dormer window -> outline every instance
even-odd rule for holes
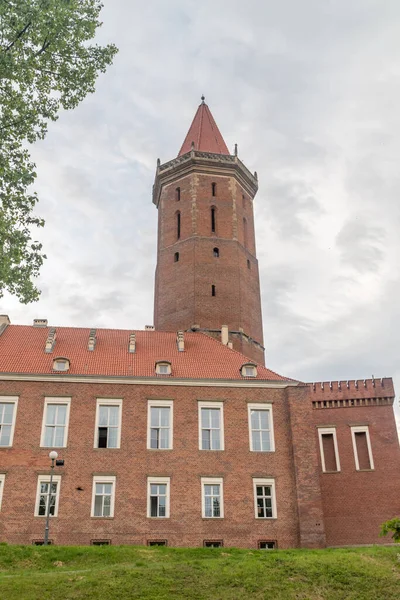
[[[70,367],[70,362],[68,359],[64,358],[55,358],[53,362],[53,370],[56,371],[68,371]]]
[[[241,370],[241,375],[244,377],[256,377],[257,375],[257,370],[256,365],[249,363],[242,365]]]
[[[156,374],[161,375],[170,375],[171,373],[171,363],[167,361],[161,361],[156,363]]]

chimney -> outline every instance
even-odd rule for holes
[[[33,322],[33,326],[36,327],[47,327],[48,325],[48,320],[46,319],[34,319]]]
[[[145,325],[145,331],[154,331],[155,329],[153,325]]]
[[[226,325],[222,325],[221,328],[221,341],[223,345],[228,345],[229,339],[229,335],[228,326]]]
[[[96,343],[96,329],[91,329],[89,334],[88,349],[90,351],[94,351]]]
[[[136,335],[135,333],[131,333],[129,337],[129,345],[128,349],[129,353],[135,353],[136,349]]]
[[[45,352],[50,354],[53,350],[55,344],[56,338],[56,327],[55,329],[54,327],[49,330],[45,345]]]
[[[1,335],[10,323],[10,319],[9,319],[8,315],[0,315],[0,335]]]
[[[178,331],[177,334],[177,343],[179,353],[184,351],[184,332],[182,331]]]

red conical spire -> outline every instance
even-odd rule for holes
[[[217,126],[208,106],[204,103],[205,98],[202,96],[202,102],[199,106],[196,113],[187,135],[179,152],[178,157],[190,151],[192,146],[192,141],[194,144],[194,149],[205,152],[230,155],[229,151]]]

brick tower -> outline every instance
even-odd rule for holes
[[[264,353],[258,263],[256,256],[253,209],[253,200],[258,188],[256,173],[252,174],[238,158],[236,147],[234,155],[230,154],[203,96],[197,111],[177,158],[163,164],[158,161],[152,199],[158,210],[158,249],[155,285],[154,325],[156,330],[167,331],[198,329],[220,339],[224,328],[223,342],[228,343],[257,363],[264,364]],[[228,327],[228,335],[223,325]]]

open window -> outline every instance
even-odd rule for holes
[[[96,416],[95,441],[94,446],[96,448],[120,448],[121,432],[122,399],[97,399]]]

